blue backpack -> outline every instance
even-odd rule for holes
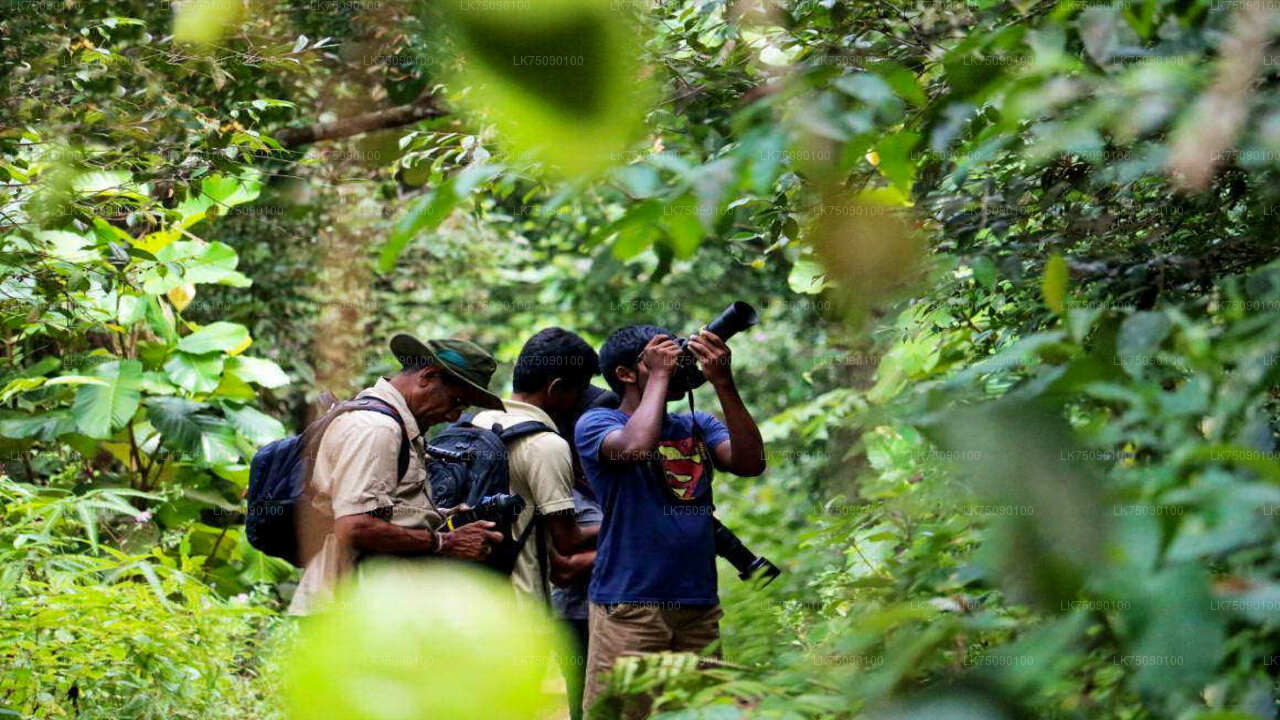
[[[245,527],[247,539],[252,546],[265,554],[284,559],[301,568],[305,561],[300,555],[297,526],[298,504],[319,448],[321,436],[335,418],[348,412],[359,411],[375,412],[394,419],[401,428],[402,438],[398,458],[398,476],[402,477],[409,466],[409,443],[403,420],[391,405],[377,398],[365,396],[340,404],[312,423],[300,434],[274,441],[260,448],[251,461]]]

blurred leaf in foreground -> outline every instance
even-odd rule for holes
[[[489,718],[546,718],[562,699],[543,693],[542,683],[558,653],[565,647],[560,632],[546,616],[530,605],[517,606],[509,583],[481,571],[441,562],[436,564],[387,563],[362,571],[358,582],[346,586],[325,610],[302,621],[297,644],[290,651],[285,690],[289,716],[296,719],[381,720],[435,718],[458,720]]]
[[[922,265],[922,247],[918,235],[908,221],[908,200],[896,188],[882,188],[849,196],[837,191],[828,192],[814,212],[809,238],[826,270],[834,294],[851,314],[857,315],[869,305],[909,285]]]
[[[465,0],[445,2],[444,32],[457,43],[463,56],[457,74],[447,82],[454,102],[489,118],[497,127],[500,139],[515,153],[545,162],[568,175],[588,175],[610,166],[625,164],[625,149],[638,137],[645,114],[655,95],[647,69],[640,64],[640,31],[607,0],[541,0],[535,3],[470,3]]]
[[[1001,699],[976,690],[965,690],[943,693],[933,693],[892,707],[873,716],[879,720],[974,720],[1009,720],[1025,717]]]
[[[1002,568],[1009,591],[1019,599],[1039,601],[1043,607],[1057,607],[1077,596],[1088,570],[1100,562],[1107,521],[1095,455],[1077,446],[1066,423],[1057,414],[1034,403],[1006,401],[952,411],[935,423],[921,428],[957,463],[962,475],[971,481],[981,503],[966,507],[966,513],[990,518],[993,523],[993,538],[982,549],[986,564]]]
[[[199,45],[211,45],[219,41],[226,33],[239,24],[244,14],[243,0],[188,0],[175,5],[173,33],[173,38],[175,42]]]

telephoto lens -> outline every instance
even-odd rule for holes
[[[743,301],[734,301],[721,314],[704,328],[717,336],[726,343],[730,338],[749,327],[756,325],[759,321],[757,312],[751,305]],[[706,382],[705,376],[698,367],[696,357],[686,348],[688,339],[678,337],[677,342],[683,350],[677,360],[677,366],[670,385],[683,393],[701,386]]]
[[[714,524],[714,538],[716,553],[730,562],[739,573],[739,578],[744,581],[754,578],[763,578],[766,585],[781,574],[781,569],[765,558],[756,555],[747,548],[736,535],[717,519]]]
[[[757,312],[751,305],[743,301],[734,301],[718,317],[706,326],[706,330],[716,335],[726,342],[732,337],[742,331],[759,323]]]

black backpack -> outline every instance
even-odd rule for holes
[[[403,420],[391,405],[375,397],[363,396],[338,405],[312,423],[300,434],[274,441],[260,448],[251,462],[245,525],[246,536],[252,546],[265,554],[284,559],[301,568],[306,559],[300,556],[296,514],[309,472],[319,447],[321,437],[328,426],[339,415],[355,411],[372,411],[394,419],[401,428],[402,438],[398,456],[398,477],[403,477],[409,465],[409,443]]]
[[[464,503],[475,508],[486,497],[510,492],[508,445],[521,438],[554,430],[540,421],[525,421],[503,428],[496,424],[490,428],[479,427],[471,422],[472,416],[468,415],[431,438],[427,452],[432,458],[427,465],[427,475],[433,501],[437,507],[448,508]],[[544,534],[536,529],[541,523],[537,513],[518,538],[508,537],[496,550],[488,564],[501,572],[510,573],[530,534],[537,531],[537,555],[546,588],[546,555]],[[446,460],[440,450],[447,451],[450,457]]]

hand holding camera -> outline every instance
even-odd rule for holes
[[[726,342],[736,334],[759,323],[758,314],[750,304],[742,301],[735,301],[703,329],[687,339],[678,337],[675,341],[681,351],[676,363],[677,367],[671,378],[671,386],[683,394],[708,382],[730,384],[732,380],[729,364],[731,356]],[[695,341],[699,347],[695,350]]]
[[[485,547],[478,550],[479,555],[468,555],[463,559],[476,560],[509,574],[515,563],[519,548],[513,535],[513,529],[516,521],[527,504],[519,494],[500,493],[485,496],[473,508],[464,504],[446,514],[444,527],[451,531],[445,536],[454,535],[478,527],[483,529],[488,542]]]
[[[707,330],[702,330],[691,336],[688,341],[686,347],[699,361],[701,371],[708,381],[713,385],[732,382],[731,365],[731,351],[725,342],[717,335]]]
[[[436,555],[483,562],[491,556],[495,545],[502,542],[504,535],[493,530],[495,523],[488,521],[476,521],[453,530],[439,533],[440,543]]]
[[[676,370],[678,361],[682,351],[681,346],[671,337],[664,335],[657,335],[648,342],[642,354],[643,361],[652,376],[672,376]]]

